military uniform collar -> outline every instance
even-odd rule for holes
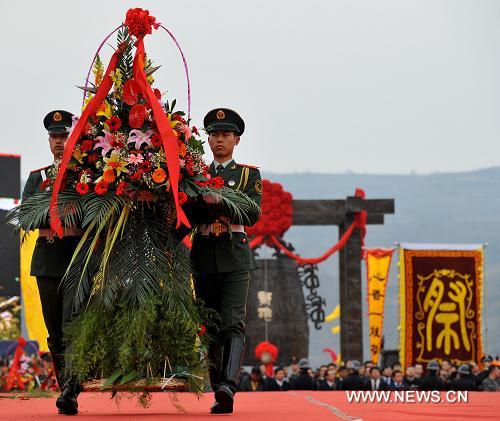
[[[237,165],[234,160],[235,159],[232,159],[220,164],[223,165],[225,171],[227,169],[232,170],[236,169]],[[216,168],[220,163],[214,160],[211,164],[210,167],[210,172],[213,174],[217,173],[216,172]]]
[[[234,159],[230,158],[232,159],[226,161],[222,163],[218,162],[215,160],[213,160],[212,165],[215,170],[218,166],[218,165],[222,165],[224,168],[225,170],[230,164],[234,163]]]

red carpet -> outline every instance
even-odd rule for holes
[[[180,411],[173,405],[167,394],[155,394],[150,408],[144,409],[137,406],[135,399],[122,398],[118,407],[109,394],[99,393],[83,393],[80,398],[80,418],[91,420],[137,419],[144,420],[161,420],[178,418],[183,421],[227,417],[236,420],[261,421],[288,420],[297,421],[336,420],[387,420],[391,421],[402,420],[443,420],[447,421],[466,420],[500,420],[500,393],[470,393],[468,403],[397,403],[348,403],[345,392],[259,392],[237,394],[236,412],[231,415],[215,416],[208,413],[213,398],[209,393],[199,400],[192,394],[177,394],[178,402],[185,410]],[[56,398],[19,398],[13,399],[11,395],[0,395],[0,420],[16,421],[21,420],[60,420],[64,418],[57,415],[54,404]]]

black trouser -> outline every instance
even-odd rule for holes
[[[227,384],[235,394],[244,351],[246,306],[249,283],[249,271],[236,271],[232,272],[213,274],[198,274],[195,279],[195,286],[196,296],[204,301],[206,307],[215,310],[219,315],[221,319],[215,331],[210,331],[214,339],[209,348],[210,370],[210,381],[213,390],[217,390],[221,384]]]
[[[62,286],[60,288],[61,278],[57,277],[46,277],[36,276],[44,320],[48,333],[47,343],[51,353],[64,353],[65,348],[63,338],[63,326],[70,318],[64,314],[63,297]]]
[[[211,333],[216,341],[222,343],[229,337],[234,336],[238,336],[244,339],[245,331],[245,325],[246,307],[249,284],[249,271],[235,271],[233,272],[210,274],[198,274],[195,278],[195,289],[197,298],[201,298],[204,302],[206,307],[214,310],[220,315],[221,319],[217,331]]]

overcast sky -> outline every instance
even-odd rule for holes
[[[1,128],[0,153],[22,153],[23,179],[29,170],[51,162],[42,119],[49,110],[60,108],[79,113],[82,93],[73,85],[81,84],[95,50],[103,38],[123,20],[128,7],[145,7],[176,35],[187,56],[192,80],[192,113],[195,124],[200,125],[206,112],[212,108],[224,106],[240,111],[248,127],[236,152],[236,160],[260,166],[266,172],[316,172],[421,173],[469,170],[500,165],[500,1],[462,0],[270,1],[209,0],[171,1],[22,1],[0,0],[2,54],[0,72],[2,94],[0,104]],[[158,31],[146,39],[146,49],[157,64],[164,65],[157,73],[157,86],[178,98],[179,106],[186,108],[185,85],[181,60],[166,33]],[[107,47],[103,58],[107,63],[112,49]]]

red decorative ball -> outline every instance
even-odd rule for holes
[[[288,192],[284,191],[282,185],[278,183],[273,183],[268,180],[263,180],[263,188],[261,204],[262,217],[256,224],[251,227],[247,227],[246,232],[249,237],[257,237],[262,236],[266,237],[275,236],[279,238],[282,237],[292,224],[292,217],[293,213],[292,202],[293,196]]]

